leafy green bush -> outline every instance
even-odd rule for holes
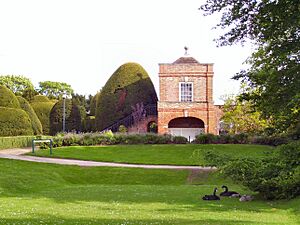
[[[91,145],[104,145],[125,144],[168,144],[175,143],[172,136],[168,135],[159,135],[151,133],[143,134],[124,134],[120,133],[114,134],[111,132],[104,133],[82,133],[78,134],[74,133],[59,133],[53,137],[53,146],[56,147],[80,145],[86,146]],[[180,138],[180,144],[183,143],[184,139]],[[177,144],[179,141],[176,141]]]
[[[32,143],[32,139],[36,137],[34,136],[14,136],[12,137],[0,137],[0,149],[18,148],[31,147]]]
[[[252,143],[255,144],[269,145],[274,146],[278,146],[283,144],[287,144],[290,140],[290,139],[287,135],[281,134],[281,135],[263,136],[256,136],[252,138]]]
[[[126,63],[118,68],[113,74],[107,82],[101,91],[97,99],[96,110],[96,128],[100,131],[132,113],[132,106],[136,106],[137,103],[141,103],[145,106],[149,104],[156,104],[157,100],[157,96],[152,82],[146,71],[145,71],[143,67],[136,63]]]
[[[118,132],[122,133],[126,133],[127,132],[127,128],[123,125],[120,125],[118,129]]]
[[[57,133],[62,131],[63,125],[63,102],[65,101],[65,130],[66,132],[75,131],[81,131],[81,114],[79,109],[77,105],[70,99],[65,99],[65,100],[61,100],[56,103],[51,110],[50,115],[50,133],[51,135],[55,135]]]
[[[212,151],[205,152],[204,159],[208,161],[210,165],[218,166],[223,174],[230,177],[234,180],[243,184],[253,191],[259,192],[264,199],[288,199],[296,197],[300,195],[300,142],[293,142],[288,144],[277,147],[273,154],[262,160],[256,159],[240,158],[239,159],[232,157],[217,154]]]
[[[181,136],[174,136],[172,139],[172,143],[177,144],[186,144],[188,141],[189,140],[185,137]]]
[[[32,128],[35,135],[43,134],[42,133],[42,125],[35,112],[27,100],[20,96],[17,96],[17,98],[19,102],[21,107],[28,115],[31,121]]]
[[[21,109],[11,108],[0,107],[0,136],[8,136],[29,135],[33,135],[33,129],[32,131],[31,121],[29,117],[25,111]]]
[[[215,135],[209,133],[205,133],[207,134],[201,134],[197,135],[194,141],[194,143],[201,144],[205,144],[218,143],[218,137],[219,136]]]
[[[50,114],[51,110],[55,103],[49,100],[46,96],[38,95],[39,96],[35,96],[33,101],[30,103],[35,112],[39,119],[42,125],[43,130],[43,134],[50,134]]]
[[[16,108],[20,108],[20,105],[16,97],[12,91],[5,86],[4,85],[0,85],[0,107]]]

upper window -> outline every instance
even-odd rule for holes
[[[179,98],[181,102],[192,102],[193,100],[193,83],[191,82],[180,82],[179,85],[180,91],[179,95],[180,94]]]

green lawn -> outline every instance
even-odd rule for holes
[[[300,198],[289,201],[265,202],[257,198],[251,202],[240,202],[236,199],[224,198],[220,201],[214,202],[199,200],[202,195],[210,193],[215,186],[219,187],[223,184],[227,184],[230,188],[243,193],[250,193],[244,188],[220,177],[216,172],[212,174],[191,172],[180,170],[154,170],[146,169],[78,167],[26,162],[12,160],[0,159],[0,224],[181,224],[213,224],[217,225],[240,224],[272,224],[276,225],[281,224],[287,225],[300,223]]]
[[[227,154],[236,157],[260,158],[265,156],[265,153],[272,150],[272,147],[259,145],[235,145],[231,144],[223,145],[203,145],[189,144],[187,145],[126,145],[104,146],[75,146],[59,148],[54,149],[51,157],[77,159],[110,162],[123,162],[141,164],[157,164],[180,165],[204,165],[205,163],[203,157],[202,150],[206,150],[210,149],[220,153],[221,154]],[[31,155],[50,157],[49,150],[40,150]]]

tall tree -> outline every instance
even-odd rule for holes
[[[260,1],[248,0],[207,0],[205,4],[199,8],[204,11],[204,15],[210,15],[216,13],[222,13],[221,20],[217,27],[224,29],[225,33],[216,40],[219,46],[229,45],[250,40],[257,48],[247,62],[252,66],[248,70],[240,71],[233,79],[240,79],[248,84],[250,88],[243,95],[244,99],[250,100],[257,109],[262,111],[264,118],[272,118],[278,130],[281,131],[288,129],[291,125],[294,126],[300,121],[300,23],[300,0],[264,0]]]
[[[43,82],[39,82],[39,93],[44,95],[46,96],[50,99],[62,99],[65,94],[67,97],[71,97],[71,96],[74,92],[72,88],[69,84],[61,82],[45,81]]]
[[[242,100],[237,96],[225,96],[223,110],[224,113],[221,119],[222,123],[222,130],[227,133],[232,134],[244,133],[257,134],[262,133],[268,124],[266,120],[261,119],[261,114],[257,111],[253,111],[251,107],[251,103],[248,101]]]
[[[36,96],[36,92],[32,83],[29,79],[23,76],[19,75],[2,75],[4,76],[0,76],[0,85],[3,85],[10,89],[15,95],[24,97],[25,98],[28,100],[32,100],[31,99],[35,94]]]

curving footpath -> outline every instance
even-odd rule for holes
[[[214,167],[188,166],[165,165],[156,165],[134,164],[121,163],[101,162],[91,161],[77,160],[69,159],[51,158],[31,156],[24,155],[24,154],[29,152],[32,150],[28,148],[24,149],[10,149],[0,150],[0,158],[19,160],[25,161],[56,164],[67,165],[74,165],[88,167],[121,167],[134,168],[157,169],[173,169],[194,170],[209,171],[216,170],[216,168]]]

